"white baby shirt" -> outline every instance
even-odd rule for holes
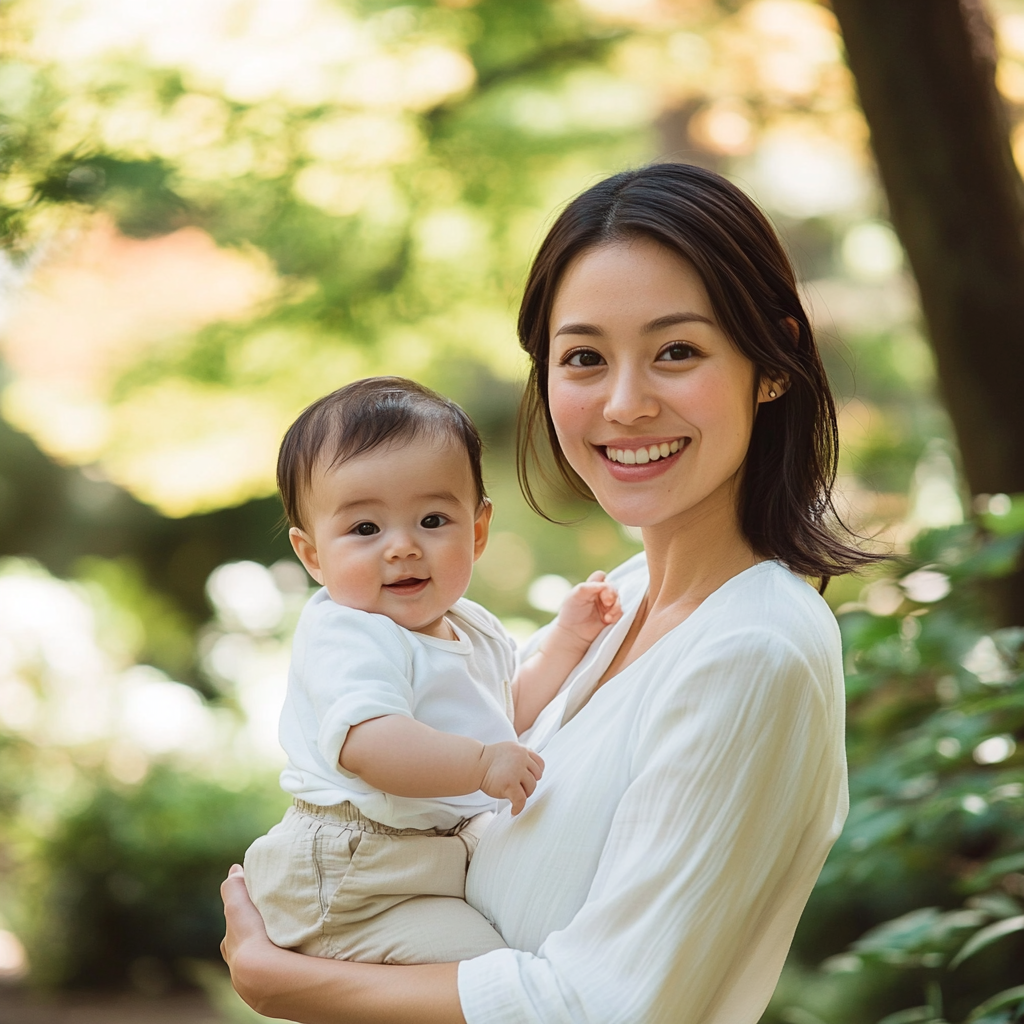
[[[407,716],[440,731],[472,737],[486,744],[517,739],[512,720],[511,682],[516,665],[514,644],[495,617],[470,600],[460,599],[446,616],[459,639],[444,640],[407,630],[385,616],[337,605],[322,588],[306,604],[295,632],[286,699],[280,721],[279,738],[289,760],[281,776],[281,787],[299,799],[325,807],[349,801],[367,818],[397,828],[451,828],[464,818],[494,808],[495,800],[479,791],[468,795],[425,799],[386,794],[340,768],[338,757],[350,727],[371,719],[394,714]]]

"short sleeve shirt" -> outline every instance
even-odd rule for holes
[[[301,615],[294,639],[287,694],[280,722],[280,739],[289,761],[281,776],[282,787],[300,799],[326,807],[349,801],[368,818],[396,828],[450,828],[463,818],[494,808],[496,801],[482,793],[426,799],[401,797],[381,792],[339,766],[339,755],[351,726],[385,715],[404,715],[438,730],[491,743],[517,739],[512,721],[511,684],[516,665],[515,646],[495,617],[473,602],[461,598],[446,616],[458,638],[448,641],[405,629],[385,616],[337,605],[323,589],[314,594]]]

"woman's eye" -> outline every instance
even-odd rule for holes
[[[436,529],[443,525],[447,521],[446,517],[439,514],[432,514],[423,518],[420,524],[423,528],[430,529]]]
[[[683,361],[691,358],[696,355],[696,351],[691,345],[684,343],[673,343],[666,347],[657,357],[657,361]]]
[[[354,527],[352,532],[360,536],[371,536],[380,532],[380,528],[375,524],[371,522],[361,522]]]
[[[562,360],[562,364],[579,367],[593,367],[601,364],[603,360],[599,353],[588,349],[579,349],[569,352]]]

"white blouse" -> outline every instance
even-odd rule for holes
[[[501,812],[485,834],[470,866],[466,898],[493,922],[510,947],[459,964],[459,993],[467,1024],[756,1024],[772,994],[803,907],[848,811],[844,734],[844,696],[839,629],[827,605],[813,589],[775,561],[762,562],[726,582],[684,621],[604,685],[573,715],[610,663],[647,588],[647,570],[642,554],[613,572],[627,615],[604,631],[533,729],[530,742],[542,752],[547,770],[520,816]]]

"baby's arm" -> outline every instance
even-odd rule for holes
[[[599,571],[591,574],[587,581],[575,587],[566,598],[552,626],[539,647],[520,667],[513,684],[515,711],[515,728],[518,735],[532,726],[538,714],[556,694],[570,672],[574,669],[601,631],[623,616],[616,589],[605,581],[605,574]]]
[[[484,744],[471,738],[441,732],[404,715],[386,715],[354,725],[348,732],[339,757],[340,766],[379,790],[399,796],[422,798],[465,795],[480,790],[492,797],[511,800],[513,814],[518,814],[535,788],[544,766],[542,759],[534,752],[512,741]]]

